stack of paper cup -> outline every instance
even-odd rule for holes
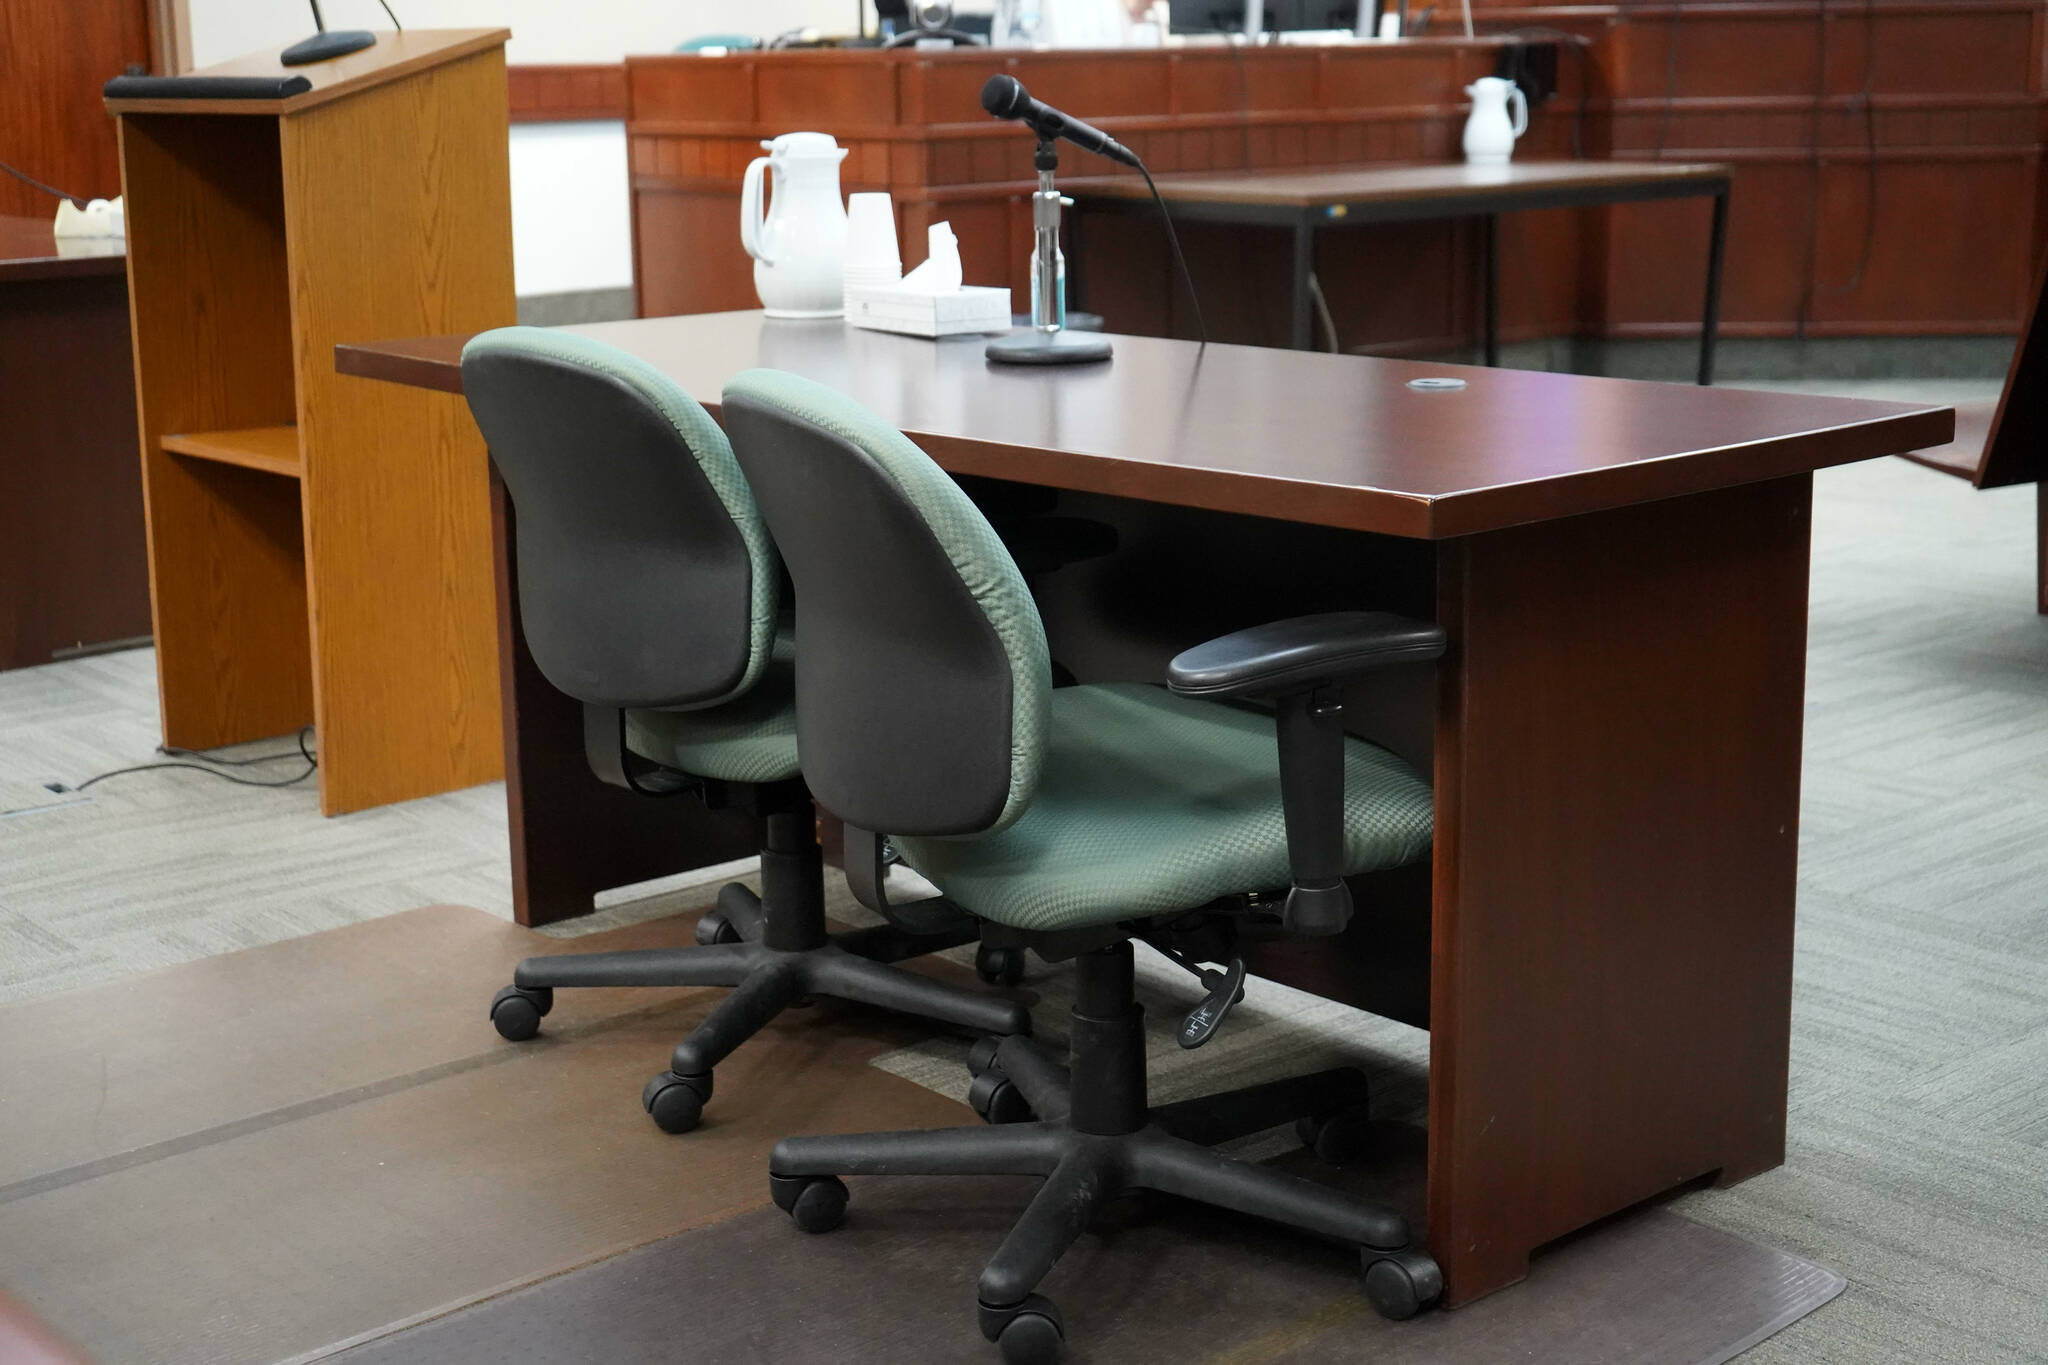
[[[871,289],[896,283],[902,277],[902,266],[892,199],[888,192],[864,192],[851,194],[848,201],[848,231],[844,271],[844,289],[849,299],[856,290]]]

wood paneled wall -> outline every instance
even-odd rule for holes
[[[844,186],[894,192],[910,263],[931,220],[954,220],[971,278],[1025,286],[1030,139],[980,115],[977,88],[993,69],[1012,70],[1038,97],[1105,126],[1161,172],[1446,159],[1455,155],[1469,79],[1489,72],[1505,35],[1543,30],[1582,39],[1560,52],[1560,93],[1537,111],[1520,153],[1727,161],[1735,166],[1723,330],[1732,335],[2005,334],[2017,329],[2043,230],[2043,7],[2040,0],[1768,0],[1764,3],[1687,2],[1609,6],[1481,5],[1484,36],[1350,47],[1091,52],[779,53],[635,58],[627,62],[638,293],[643,315],[754,306],[751,271],[736,236],[738,178],[765,136],[802,127],[831,132],[849,147]],[[1652,337],[1693,333],[1709,215],[1683,202],[1512,215],[1502,222],[1503,335]],[[1326,233],[1317,268],[1347,346],[1425,350],[1469,339],[1476,322],[1475,233],[1459,224],[1418,223]],[[1255,229],[1201,227],[1183,233],[1214,334],[1280,345],[1285,328],[1285,244]],[[1089,303],[1123,330],[1188,332],[1157,228],[1138,219],[1088,223]],[[1065,178],[1110,172],[1098,158],[1063,152]]]
[[[1728,161],[1736,166],[1724,330],[1737,335],[2007,334],[2019,326],[2042,233],[2041,198],[2043,6],[2036,0],[1881,0],[1863,3],[1694,3],[1627,6],[1609,21],[1594,50],[1605,90],[1587,112],[1598,138],[1613,156]],[[1668,205],[1614,210],[1606,287],[1608,331],[1627,336],[1682,331],[1693,293],[1665,264],[1661,243],[1702,241],[1701,228]]]
[[[621,64],[574,64],[544,65],[530,64],[507,67],[511,122],[561,122],[623,119],[626,107],[625,70]]]
[[[120,193],[120,171],[114,128],[101,103],[100,86],[131,63],[149,66],[152,60],[151,6],[146,0],[9,0],[0,6],[0,158],[60,190],[107,198]],[[53,198],[0,172],[0,214],[48,218],[56,212]]]
[[[830,131],[850,150],[841,179],[846,189],[887,189],[895,195],[908,265],[921,258],[926,226],[942,218],[954,222],[969,278],[1026,288],[1033,141],[1015,125],[990,121],[979,108],[978,89],[995,68],[1013,72],[1037,97],[1097,122],[1141,154],[1157,172],[1442,159],[1452,154],[1464,116],[1463,85],[1492,70],[1502,40],[1483,37],[1392,46],[1103,52],[807,52],[628,59],[629,114],[639,304],[643,316],[755,306],[751,269],[737,238],[738,181],[766,135],[799,127]],[[1089,259],[1115,259],[1116,268],[1093,273],[1116,290],[1097,299],[1126,330],[1165,331],[1180,324],[1158,311],[1173,294],[1163,254],[1144,233],[1105,221],[1090,225]],[[1255,328],[1269,311],[1276,338],[1285,327],[1284,291],[1237,286],[1269,265],[1284,273],[1285,255],[1239,250],[1246,235],[1232,230],[1189,230],[1185,241],[1200,274],[1228,276],[1233,288],[1204,303],[1218,320]],[[1380,267],[1425,269],[1442,279],[1450,258],[1441,226],[1374,231]],[[1403,335],[1449,328],[1444,309],[1435,306],[1386,314]],[[1115,172],[1114,165],[1077,149],[1062,148],[1062,181]],[[1558,121],[1531,134],[1542,155],[1564,155],[1568,126]]]

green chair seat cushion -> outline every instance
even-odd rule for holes
[[[1174,696],[1163,689],[1136,683],[1061,688],[1052,692],[1048,752],[1036,797],[1015,824],[990,836],[894,839],[904,860],[956,902],[982,918],[1025,931],[1071,929],[1184,911],[1226,895],[1286,888],[1291,884],[1273,719],[1262,713]],[[1432,839],[1432,793],[1427,781],[1400,757],[1355,738],[1346,744],[1345,865],[1347,876],[1404,865],[1427,856]]]
[[[642,758],[695,776],[739,783],[769,783],[796,777],[799,771],[795,701],[794,652],[788,632],[779,632],[773,641],[770,656],[753,687],[737,699],[715,707],[680,710],[628,710],[625,717],[626,748]]]

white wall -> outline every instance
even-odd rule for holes
[[[689,37],[712,33],[743,33],[765,38],[807,24],[831,32],[852,32],[856,0],[602,0],[388,0],[401,23],[418,28],[506,27],[512,31],[507,60],[518,63],[616,62],[626,55],[669,51]],[[194,61],[203,66],[254,50],[288,43],[314,30],[306,0],[189,0]],[[330,28],[388,29],[390,23],[375,0],[322,0],[321,6]]]
[[[622,122],[515,125],[511,131],[511,180],[516,290],[522,296],[629,286],[632,282],[627,145]]]

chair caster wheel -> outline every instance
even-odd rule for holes
[[[1063,1322],[1055,1305],[1041,1294],[1033,1294],[1011,1309],[992,1309],[983,1304],[980,1311],[983,1335],[997,1344],[1005,1365],[1051,1365],[1059,1359],[1064,1343]]]
[[[738,930],[722,912],[713,909],[705,912],[695,925],[695,940],[698,945],[707,947],[725,944],[737,944],[744,940]]]
[[[666,1070],[652,1077],[643,1088],[642,1099],[643,1107],[663,1131],[673,1134],[687,1133],[699,1125],[704,1105],[711,1097],[713,1089],[711,1072],[686,1077]]]
[[[1405,1320],[1436,1304],[1442,1293],[1442,1273],[1433,1259],[1420,1249],[1408,1248],[1391,1253],[1366,1248],[1363,1253],[1366,1292],[1377,1312],[1389,1320]]]
[[[978,1076],[994,1067],[996,1056],[1003,1041],[1001,1037],[985,1036],[976,1041],[971,1047],[967,1059],[970,1075]]]
[[[825,1176],[781,1177],[770,1174],[771,1195],[776,1205],[789,1214],[798,1228],[809,1235],[832,1231],[842,1224],[849,1195],[847,1188],[837,1177]]]
[[[992,1125],[1026,1122],[1034,1118],[1031,1109],[1021,1092],[1004,1073],[992,1067],[975,1076],[969,1087],[968,1098],[971,1107],[986,1122]]]
[[[1303,1146],[1314,1153],[1317,1158],[1330,1165],[1341,1167],[1356,1164],[1369,1156],[1374,1136],[1369,1107],[1360,1103],[1324,1117],[1304,1116],[1296,1121],[1296,1132]]]
[[[494,996],[490,1010],[491,1022],[505,1040],[517,1042],[529,1040],[539,1033],[541,1019],[551,1011],[553,1000],[552,987],[529,988],[512,985],[502,989]]]
[[[976,951],[975,971],[982,981],[992,985],[1015,986],[1023,980],[1026,966],[1025,950],[1021,948],[1004,948],[981,944]]]

